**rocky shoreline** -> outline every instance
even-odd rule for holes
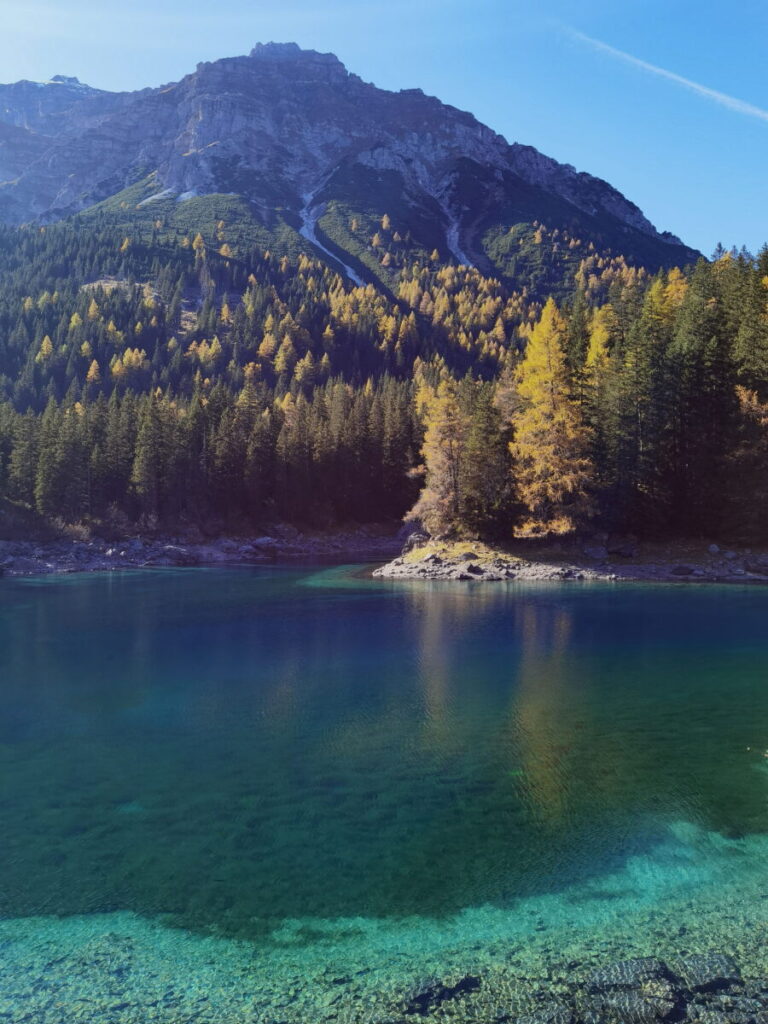
[[[256,537],[245,536],[210,539],[177,535],[147,537],[139,535],[116,540],[110,539],[0,540],[0,576],[15,577],[61,573],[94,572],[147,568],[270,564],[277,561],[387,561],[371,573],[378,579],[481,582],[504,581],[673,582],[768,583],[768,551],[733,550],[716,545],[653,545],[624,540],[620,543],[590,542],[578,547],[554,544],[542,547],[523,544],[501,550],[481,544],[446,544],[418,535],[409,536],[376,526],[322,533],[303,532],[281,524]]]
[[[514,549],[493,549],[481,544],[447,544],[419,536],[409,538],[402,553],[395,559],[374,571],[374,577],[387,579],[456,580],[468,582],[577,580],[593,582],[645,581],[656,582],[768,583],[768,552],[749,549],[731,550],[714,543],[707,545],[683,544],[668,545],[638,544],[635,540],[599,541],[585,543],[579,547],[554,544],[546,547],[520,544]]]
[[[389,531],[365,527],[344,532],[322,533],[304,533],[287,526],[279,526],[258,537],[230,537],[211,540],[186,538],[177,536],[151,537],[136,536],[116,541],[99,539],[36,541],[0,541],[0,576],[13,577],[59,573],[94,572],[146,568],[268,564],[280,560],[334,561],[361,560],[379,561],[391,557],[402,548],[402,538]]]

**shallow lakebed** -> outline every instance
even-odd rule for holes
[[[349,1022],[390,1019],[409,988],[428,977],[481,976],[484,985],[468,1002],[436,1009],[439,1019],[487,1019],[537,985],[625,956],[720,950],[735,954],[745,974],[768,974],[768,590],[737,586],[683,587],[644,584],[379,582],[348,568],[292,568],[164,570],[0,580],[0,1020],[71,1021]]]

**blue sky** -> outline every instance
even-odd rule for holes
[[[709,255],[717,242],[756,249],[768,239],[768,81],[764,49],[768,31],[768,5],[749,0],[729,4],[707,0],[493,0],[357,0],[269,0],[140,0],[120,5],[87,0],[0,0],[0,80],[41,79],[68,73],[103,89],[132,89],[177,80],[199,61],[247,52],[256,41],[295,41],[305,47],[335,52],[352,71],[384,88],[418,87],[476,115],[511,141],[532,144],[547,154],[605,178],[636,202],[660,229],[671,230]]]

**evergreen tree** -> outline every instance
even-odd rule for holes
[[[165,467],[165,442],[159,400],[153,391],[144,402],[140,418],[131,475],[131,482],[138,501],[138,506],[143,518],[148,521],[157,521],[163,513],[162,502],[164,490],[163,475]]]

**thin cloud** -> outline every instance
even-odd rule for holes
[[[768,110],[759,107],[686,78],[673,72],[650,63],[566,26],[567,32],[574,38],[588,45],[594,49],[608,54],[622,61],[645,71],[673,82],[734,112],[768,121]]]

